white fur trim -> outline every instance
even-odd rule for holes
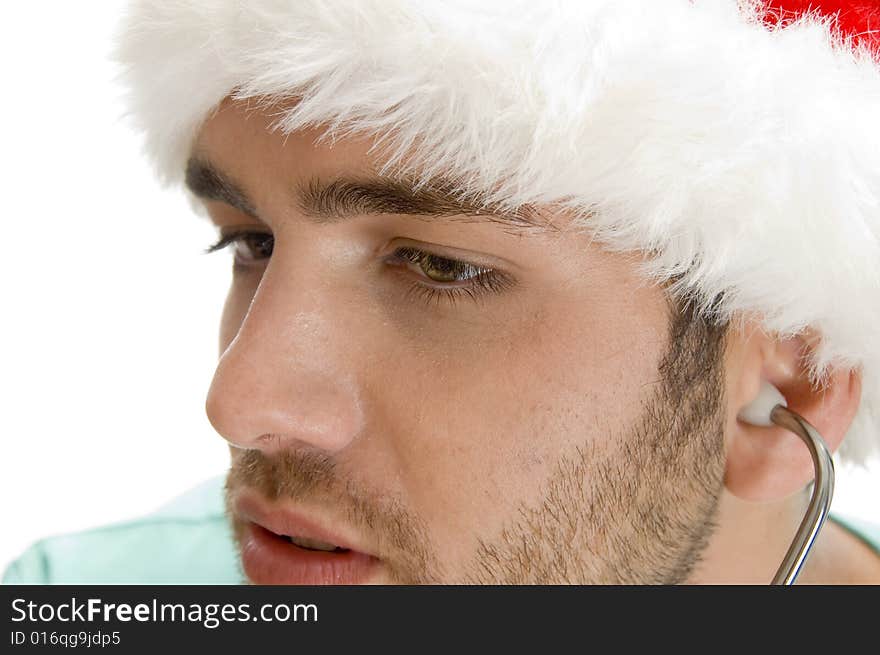
[[[870,57],[836,45],[823,21],[808,18],[781,30],[766,30],[744,0],[507,0],[476,2],[441,0],[135,0],[118,50],[133,118],[146,135],[146,146],[165,181],[179,181],[197,127],[224,96],[303,98],[280,122],[281,131],[324,122],[338,135],[354,132],[382,135],[390,171],[415,139],[420,139],[419,155],[397,170],[421,175],[454,169],[467,181],[460,191],[491,190],[502,204],[561,202],[579,212],[608,248],[647,251],[646,273],[658,279],[682,276],[676,289],[726,320],[738,311],[760,316],[766,329],[788,337],[810,326],[823,335],[810,367],[816,381],[832,366],[862,368],[863,400],[842,451],[851,459],[860,459],[879,443],[880,425],[880,69]],[[723,304],[712,309],[711,300],[723,291]]]

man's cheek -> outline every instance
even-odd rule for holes
[[[480,398],[467,404],[468,410],[437,417],[437,431],[430,435],[422,433],[420,461],[427,464],[416,468],[417,473],[411,481],[410,497],[414,512],[423,517],[432,534],[432,539],[443,559],[472,556],[478,545],[478,540],[494,540],[512,518],[518,507],[540,497],[542,488],[558,459],[554,454],[559,448],[559,435],[551,433],[553,422],[547,415],[553,413],[548,406],[537,407],[527,402],[507,403],[508,395],[483,393]]]

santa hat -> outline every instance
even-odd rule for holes
[[[877,56],[880,9],[877,2],[702,0],[592,0],[541,2],[525,0],[135,0],[127,16],[118,52],[132,116],[145,135],[147,150],[165,181],[181,181],[192,141],[200,125],[224,97],[290,100],[276,127],[286,133],[308,125],[326,124],[328,136],[352,133],[379,136],[388,170],[417,177],[455,170],[462,195],[481,191],[502,208],[553,202],[571,209],[608,249],[644,251],[644,273],[656,280],[676,280],[673,289],[716,319],[727,320],[739,311],[759,318],[765,329],[786,338],[811,328],[822,336],[808,363],[815,383],[833,366],[862,370],[862,400],[841,452],[851,460],[860,460],[880,444],[880,67]]]

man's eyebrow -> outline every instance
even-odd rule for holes
[[[197,157],[193,157],[188,160],[185,175],[185,183],[187,187],[195,196],[205,200],[213,200],[223,202],[254,218],[259,218],[253,204],[241,187],[207,161]]]
[[[329,179],[313,177],[295,186],[294,195],[300,211],[309,219],[319,224],[335,223],[360,215],[398,214],[427,219],[434,217],[454,219],[460,217],[471,222],[482,221],[494,222],[517,231],[532,228],[549,228],[553,225],[530,205],[513,210],[505,210],[486,200],[485,195],[464,197],[456,193],[454,182],[440,178],[436,178],[418,183],[414,180],[373,177],[341,176]],[[193,194],[199,198],[223,202],[259,220],[254,205],[239,185],[204,158],[193,157],[188,160],[185,177],[186,185]]]
[[[463,198],[456,192],[454,183],[439,177],[418,184],[413,180],[403,180],[380,177],[361,178],[355,177],[340,177],[327,180],[315,177],[299,185],[296,194],[300,210],[312,219],[321,223],[334,223],[357,215],[374,214],[396,214],[427,218],[435,217],[446,218],[463,217],[467,220],[495,222],[513,228],[546,228],[551,226],[533,207],[524,207],[514,210],[505,210],[486,200],[484,195]]]

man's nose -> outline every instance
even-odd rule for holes
[[[269,266],[235,337],[221,356],[206,401],[208,418],[218,433],[234,446],[245,449],[258,449],[269,454],[299,447],[310,447],[332,454],[344,449],[361,431],[363,423],[361,402],[347,345],[351,333],[340,313],[343,303],[302,280],[278,270],[273,271]]]

